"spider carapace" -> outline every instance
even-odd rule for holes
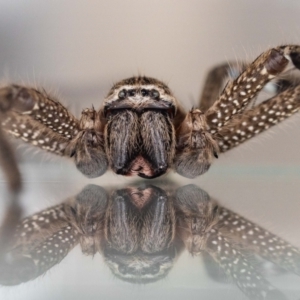
[[[162,175],[169,169],[173,169],[184,177],[193,178],[209,170],[213,158],[262,132],[298,111],[300,106],[300,79],[288,71],[292,68],[300,69],[300,45],[286,45],[271,49],[263,53],[252,64],[242,63],[223,64],[212,69],[208,75],[200,101],[199,108],[193,108],[186,114],[167,85],[155,79],[143,76],[129,78],[118,83],[112,87],[100,109],[84,109],[78,121],[61,103],[43,90],[16,85],[7,86],[0,89],[0,103],[1,121],[3,130],[41,148],[57,154],[73,158],[78,169],[88,177],[102,176],[108,168],[121,175],[136,175],[146,178],[153,178]],[[258,94],[270,81],[274,82],[275,96],[255,105],[253,103]],[[234,72],[236,76],[226,81]],[[223,86],[223,91],[219,92]]]

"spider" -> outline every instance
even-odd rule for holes
[[[179,188],[169,183],[160,187],[148,184],[134,185],[116,189],[109,189],[90,184],[75,196],[71,197],[61,204],[46,209],[24,219],[18,223],[13,239],[10,243],[6,253],[0,261],[0,285],[14,285],[35,279],[57,264],[79,243],[84,254],[93,255],[99,252],[103,255],[106,263],[114,274],[120,279],[134,283],[148,283],[164,278],[171,270],[177,258],[185,248],[194,256],[207,253],[219,266],[225,275],[229,276],[245,295],[252,299],[285,299],[283,295],[270,284],[261,272],[254,255],[271,261],[287,271],[300,275],[300,251],[282,239],[241,216],[219,205],[204,191],[195,185],[187,185]],[[9,261],[5,261],[4,257],[10,257]]]
[[[134,77],[120,81],[112,87],[99,110],[92,108],[83,110],[80,120],[76,119],[60,102],[42,89],[37,89],[16,85],[7,86],[0,89],[0,106],[2,129],[10,134],[45,150],[61,155],[73,158],[78,169],[85,175],[92,178],[103,175],[108,168],[121,175],[137,175],[144,178],[155,178],[165,173],[171,168],[183,176],[190,178],[197,177],[208,170],[214,158],[218,158],[218,153],[227,151],[296,113],[300,106],[300,80],[291,76],[288,72],[292,68],[300,69],[300,45],[285,45],[270,49],[262,54],[250,64],[242,63],[225,64],[212,69],[208,75],[200,103],[199,108],[193,108],[186,114],[167,85],[158,80],[143,76]],[[255,106],[255,98],[268,82],[275,82],[276,95]],[[219,96],[219,92],[229,74],[235,77],[227,83]],[[17,174],[17,171],[10,170],[10,174]]]

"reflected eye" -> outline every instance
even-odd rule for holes
[[[151,89],[151,97],[155,99],[159,99],[160,95],[158,91],[153,89],[152,91]]]
[[[118,98],[121,99],[125,99],[126,97],[126,90],[121,90],[118,95]]]

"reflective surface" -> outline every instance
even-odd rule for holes
[[[300,275],[300,251],[289,243],[253,222],[218,204],[204,190],[193,184],[178,186],[168,181],[158,186],[147,182],[116,187],[105,188],[92,184],[85,186],[79,193],[56,205],[44,209],[18,222],[14,236],[9,242],[5,241],[6,247],[2,247],[0,281],[2,285],[17,285],[36,279],[46,273],[42,281],[53,280],[50,269],[61,262],[67,270],[72,262],[63,263],[63,259],[68,261],[69,254],[78,256],[80,247],[82,254],[89,256],[102,256],[103,260],[97,267],[97,259],[90,270],[85,270],[87,278],[91,278],[96,270],[102,273],[102,268],[108,268],[115,279],[111,279],[116,285],[124,281],[139,285],[149,283],[156,285],[176,269],[176,265],[186,253],[191,254],[185,267],[184,273],[188,272],[188,268],[195,264],[204,272],[206,279],[219,289],[229,285],[230,292],[224,299],[237,295],[238,299],[287,299],[277,286],[269,281],[273,276],[285,280],[292,274]],[[196,287],[208,287],[200,277]],[[11,211],[8,223],[11,227],[15,211]],[[207,295],[208,291],[200,289],[199,296]],[[288,291],[284,291],[299,293],[299,289]],[[89,285],[89,279],[81,282]],[[211,291],[210,297],[215,295],[216,291]],[[21,287],[28,291],[25,283]],[[182,283],[186,279],[182,273]],[[77,246],[77,252],[72,249]],[[72,286],[72,280],[67,282]],[[198,260],[200,255],[202,263]],[[62,269],[55,272],[61,273]]]

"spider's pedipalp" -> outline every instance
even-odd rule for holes
[[[21,177],[17,164],[13,150],[6,137],[0,125],[0,144],[1,148],[0,153],[0,165],[3,169],[4,173],[7,178],[8,185],[9,189],[13,196],[17,194],[18,194],[21,189]],[[1,119],[1,115],[0,113],[0,117]]]
[[[75,137],[71,141],[68,146],[65,150],[64,154],[70,157],[74,157],[75,164],[77,168],[81,173],[90,178],[94,178],[103,175],[106,171],[108,167],[108,162],[105,151],[103,130],[104,130],[101,122],[99,113],[93,108],[89,109],[82,110],[82,115],[80,121],[79,131]]]
[[[65,154],[69,156],[74,158],[74,161],[77,168],[81,173],[90,178],[94,178],[103,175],[106,171],[108,167],[108,163],[106,155],[104,149],[103,138],[103,134],[91,129],[80,132],[71,142],[66,149]]]
[[[208,170],[214,157],[218,157],[219,148],[216,142],[207,130],[206,119],[204,114],[198,109],[192,109],[186,116],[186,117],[177,129],[176,135],[177,137],[176,154],[174,160],[174,167],[175,171],[185,177],[194,178],[202,174]]]

